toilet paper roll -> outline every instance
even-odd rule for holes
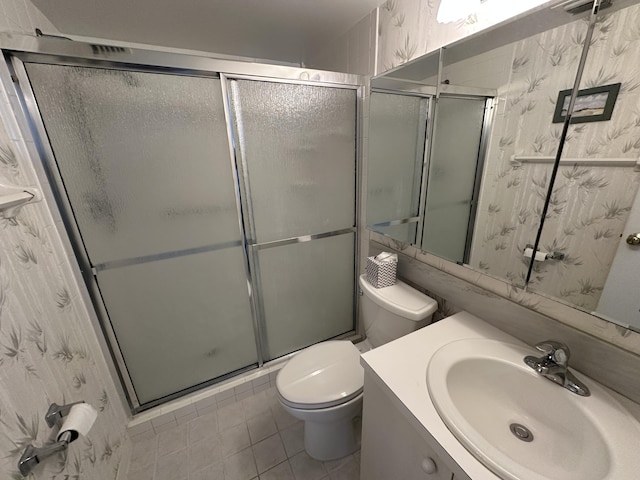
[[[80,403],[72,406],[69,413],[65,418],[63,423],[57,436],[58,442],[64,432],[70,432],[71,436],[70,442],[76,440],[80,434],[84,436],[88,433],[95,421],[98,414],[97,410],[87,403]]]
[[[547,259],[547,252],[537,251],[534,258],[535,261],[543,261]],[[533,249],[531,248],[525,248],[524,253],[524,257],[529,258],[531,258],[533,254]]]

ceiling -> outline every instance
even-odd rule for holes
[[[309,53],[321,48],[333,38],[345,32],[380,4],[384,0],[107,0],[30,0],[47,17],[62,34],[73,35],[196,50],[286,62],[298,63]]]

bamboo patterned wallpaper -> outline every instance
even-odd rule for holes
[[[640,182],[640,173],[629,167],[567,166],[561,168],[553,192],[554,206],[545,223],[542,239],[542,248],[555,249],[566,253],[565,261],[537,264],[534,287],[561,300],[589,311],[595,310]],[[563,156],[567,158],[640,158],[640,41],[640,5],[636,5],[610,15],[605,14],[599,19],[580,88],[587,88],[621,82],[621,89],[610,121],[578,124],[571,127]]]
[[[511,155],[555,155],[562,125],[551,123],[558,91],[571,87],[586,28],[585,21],[579,21],[517,43],[513,51],[509,84],[498,94],[505,100],[505,114],[497,117],[485,178],[486,192],[481,201],[471,265],[492,275],[520,282],[528,266],[520,253],[527,243],[533,243],[551,172],[551,165],[512,165],[509,161]],[[613,167],[568,165],[561,167],[554,186],[541,243],[541,250],[565,253],[562,261],[535,262],[532,286],[538,291],[589,311],[595,310],[640,180],[640,174],[629,167]],[[621,82],[621,90],[611,121],[576,124],[570,127],[563,154],[564,158],[640,158],[640,69],[634,59],[640,58],[640,5],[609,15],[602,15],[598,22],[581,87],[585,88]]]
[[[49,429],[44,420],[44,415],[51,401],[59,404],[84,400],[99,410],[98,418],[88,436],[80,438],[71,444],[67,454],[60,454],[38,466],[30,478],[45,478],[53,480],[102,480],[115,479],[125,450],[127,415],[124,410],[81,297],[53,219],[45,201],[23,207],[17,217],[10,219],[0,216],[0,479],[22,478],[17,469],[17,462],[26,444],[42,445],[56,430]],[[7,92],[0,83],[0,184],[39,186],[38,182],[24,144],[9,106]],[[31,32],[34,26],[43,26],[41,15],[22,0],[11,0],[0,5],[0,31]],[[2,74],[8,79],[6,66],[1,64]]]
[[[445,1],[455,4],[458,0],[388,0],[379,7],[380,15],[378,30],[377,75],[455,41],[496,24],[527,10],[539,2],[535,0],[518,0],[518,2],[504,2],[499,6],[493,7],[489,1],[483,6],[489,6],[457,22],[445,23],[438,23],[436,17],[441,3]]]

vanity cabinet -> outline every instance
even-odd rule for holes
[[[450,458],[445,458],[446,454],[424,428],[419,429],[414,426],[405,415],[411,415],[408,411],[402,412],[403,406],[399,399],[379,385],[372,373],[367,372],[365,376],[361,457],[361,480],[454,480],[454,470],[461,470],[449,466],[454,461]],[[471,480],[465,475],[461,475],[456,471],[455,480]]]

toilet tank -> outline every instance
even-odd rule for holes
[[[400,281],[392,286],[377,289],[367,282],[365,275],[361,275],[359,281],[363,294],[361,298],[361,312],[367,338],[373,348],[389,342],[421,328],[431,323],[431,318],[437,307],[437,302],[433,299]]]

